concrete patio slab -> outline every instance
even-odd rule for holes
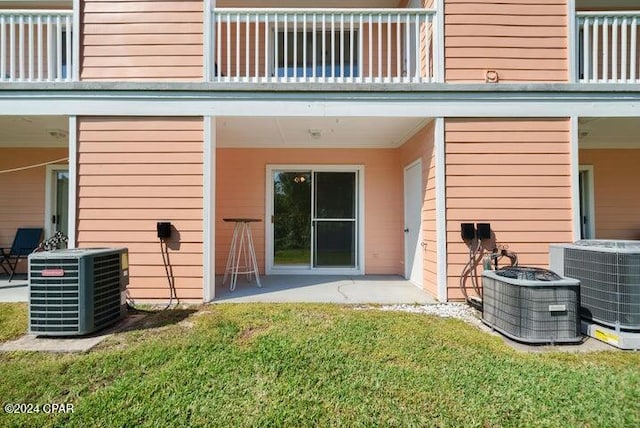
[[[307,303],[372,304],[385,304],[404,303],[427,304],[436,303],[435,299],[417,286],[399,276],[389,275],[344,276],[308,275],[269,275],[260,277],[262,288],[258,288],[255,281],[248,282],[244,276],[238,278],[238,282],[235,291],[230,292],[228,288],[228,282],[222,286],[222,277],[217,278],[216,296],[214,302],[219,303],[235,303],[254,302],[277,303]]]
[[[0,344],[0,352],[26,351],[60,353],[80,353],[87,352],[113,334],[118,332],[127,330],[132,328],[132,326],[142,319],[144,315],[138,314],[130,315],[113,326],[90,335],[79,337],[75,336],[55,337],[38,336],[33,334],[27,334],[15,340]]]
[[[28,282],[25,275],[17,275],[11,282],[8,281],[8,277],[0,277],[0,302],[28,302]]]

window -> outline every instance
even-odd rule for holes
[[[344,77],[358,77],[358,30],[349,31],[345,29],[344,31],[328,31],[286,32],[282,31],[278,32],[276,51],[277,53],[275,69],[278,77],[316,77],[321,78]]]

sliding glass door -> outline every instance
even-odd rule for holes
[[[358,171],[306,170],[274,170],[271,174],[273,204],[272,219],[272,266],[276,269],[281,268],[285,270],[299,269],[354,269],[358,267],[358,214],[359,210],[358,203]]]

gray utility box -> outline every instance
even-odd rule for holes
[[[483,276],[483,322],[508,337],[518,341],[529,343],[576,343],[581,341],[579,312],[580,284],[578,280],[563,278],[548,270],[528,267],[511,267],[493,271],[484,271]]]
[[[97,249],[66,249],[34,253],[29,256],[29,332],[37,335],[52,336],[86,335],[116,322],[126,316],[126,306],[125,291],[129,282],[128,267],[128,252],[126,248],[110,249]]]

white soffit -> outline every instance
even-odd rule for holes
[[[0,147],[68,147],[68,116],[0,116]]]
[[[640,119],[636,118],[616,118],[595,117],[591,118],[580,118],[578,127],[579,145],[580,149],[597,149],[608,148],[631,149],[640,149]]]
[[[426,125],[432,119],[420,118],[319,117],[217,117],[217,147],[250,147],[254,148],[281,147],[312,148],[394,148],[400,146]]]

